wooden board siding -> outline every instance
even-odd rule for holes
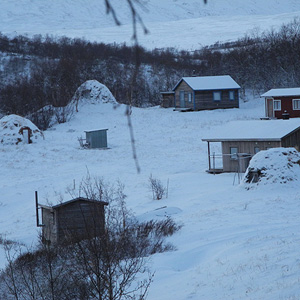
[[[175,107],[181,107],[180,104],[180,91],[184,91],[184,95],[185,105],[186,108],[190,108],[194,109],[193,96],[193,91],[189,85],[184,81],[180,81],[182,82],[179,84],[174,92],[175,92]],[[192,100],[190,103],[188,100],[188,94],[191,93],[192,93]]]
[[[281,147],[281,142],[279,141],[270,141],[272,142],[264,141],[256,141],[258,142],[252,141],[223,141],[222,143],[223,165],[223,171],[226,172],[237,172],[238,168],[238,160],[234,160],[230,158],[230,148],[233,147],[237,147],[238,149],[238,153],[241,153],[250,154],[252,157],[255,153],[254,148],[259,146],[260,150],[267,150],[268,148],[272,148]],[[249,162],[249,159],[244,158],[246,159],[241,160],[240,168],[240,172],[245,172]]]
[[[198,110],[210,109],[227,108],[238,108],[239,106],[239,95],[238,90],[234,90],[235,94],[235,100],[229,100],[229,91],[234,91],[232,90],[219,90],[221,93],[221,100],[219,101],[214,101],[213,98],[213,92],[215,91],[196,91],[195,94],[195,109]]]
[[[275,101],[276,100],[281,100],[281,110],[279,111],[274,111],[274,114],[275,118],[282,119],[282,114],[284,113],[285,109],[289,114],[291,118],[298,117],[300,117],[300,110],[293,110],[293,99],[300,99],[300,95],[298,96],[280,97],[273,97]]]
[[[57,241],[57,223],[56,216],[53,210],[52,209],[48,209],[42,208],[42,224],[46,226],[43,226],[42,229],[42,233],[43,241],[50,241],[56,243]]]
[[[171,94],[162,94],[162,102],[161,106],[165,108],[174,107],[174,93],[169,93]]]
[[[298,150],[296,151],[300,151],[300,129],[298,129],[284,137],[283,139],[282,137],[282,146],[285,147],[294,147]],[[300,124],[300,121],[299,122]]]
[[[70,235],[72,239],[79,240],[83,238],[90,238],[100,234],[104,232],[104,209],[103,205],[98,205],[95,203],[91,203],[83,201],[78,201],[67,205],[62,206],[57,209],[58,230],[58,242],[62,242],[65,238],[66,235]]]

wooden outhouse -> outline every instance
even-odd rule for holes
[[[175,107],[175,109],[179,109],[202,110],[224,108],[239,108],[239,92],[240,86],[228,75],[223,75],[221,76],[213,76],[191,77],[182,77],[175,86],[171,92],[165,92],[161,93],[162,97],[162,106],[165,107]]]
[[[296,88],[292,88],[272,89],[265,93],[260,96],[265,98],[265,117],[270,118],[282,119],[289,118],[300,117],[300,87]]]
[[[85,199],[87,198],[79,197],[72,200],[53,206],[48,206],[39,204],[38,206],[41,210],[42,220],[42,224],[37,225],[42,227],[42,237],[44,242],[55,244],[70,243],[85,239],[89,239],[104,233],[105,219],[104,206],[108,204],[107,202]]]
[[[290,120],[262,120],[238,121],[230,122],[224,125],[220,126],[207,138],[201,140],[208,142],[208,172],[212,173],[233,172],[245,172],[248,166],[249,162],[253,155],[262,150],[266,150],[270,148],[281,147],[295,147],[299,152],[300,146],[300,120],[294,119]],[[220,153],[212,152],[212,146],[215,142],[220,144]],[[216,162],[219,158],[222,163],[220,167]]]

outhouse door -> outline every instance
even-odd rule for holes
[[[184,100],[185,92],[184,91],[180,91],[180,106],[181,108],[185,108],[185,98]]]
[[[274,113],[273,100],[272,98],[267,98],[266,101],[266,117],[272,118],[274,117]]]

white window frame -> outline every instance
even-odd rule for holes
[[[229,100],[234,101],[235,99],[235,91],[233,90],[229,90]]]
[[[238,147],[230,147],[230,159],[233,160],[237,160],[238,158]]]
[[[273,102],[273,110],[276,111],[281,111],[281,100],[277,99],[274,99]],[[276,102],[276,106],[275,104]]]
[[[192,93],[189,92],[188,95],[188,102],[192,102]]]
[[[294,99],[292,100],[293,102],[293,110],[300,110],[300,99]],[[296,104],[297,102],[297,106]]]
[[[213,100],[215,101],[219,101],[217,102],[221,101],[222,97],[222,95],[221,91],[214,91],[213,94]],[[219,99],[216,99],[216,95],[220,95],[217,97]]]

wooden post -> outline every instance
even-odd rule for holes
[[[38,228],[39,226],[39,217],[38,202],[38,193],[39,192],[35,191],[35,197],[36,211],[36,222]]]
[[[39,192],[35,191],[35,196],[36,212],[36,221],[37,227],[42,227],[45,225],[41,224],[40,225],[39,218],[39,214],[38,199],[38,193]]]
[[[211,170],[211,166],[210,155],[210,144],[208,140],[208,158],[209,166],[209,170]]]

